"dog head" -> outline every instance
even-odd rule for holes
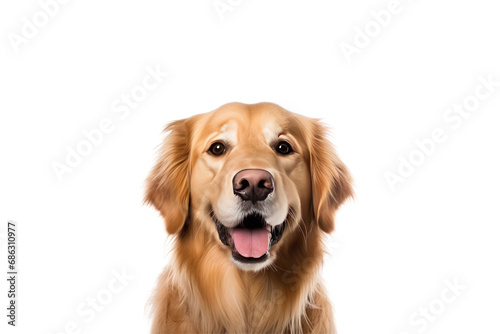
[[[329,233],[334,229],[334,212],[352,192],[350,176],[347,169],[337,156],[329,142],[325,139],[326,131],[319,121],[289,112],[274,104],[262,103],[252,105],[230,103],[214,111],[171,123],[165,128],[168,133],[160,152],[160,156],[147,181],[146,202],[154,205],[164,218],[167,232],[181,238],[199,238],[201,234],[208,237],[206,242],[215,243],[222,256],[233,261],[240,269],[257,271],[268,266],[273,262],[280,247],[291,242],[293,234],[303,234],[310,229],[317,229]]]

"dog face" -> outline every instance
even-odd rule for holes
[[[147,182],[146,201],[153,204],[163,215],[168,233],[178,234],[178,238],[198,238],[216,246],[220,256],[231,261],[240,269],[258,271],[272,264],[282,248],[290,249],[294,234],[304,235],[312,228],[329,232],[333,230],[333,213],[344,200],[351,195],[350,177],[345,166],[337,157],[325,137],[325,129],[315,120],[289,112],[274,104],[266,103],[251,105],[232,103],[223,106],[214,111],[171,123],[166,129],[169,133],[162,148],[160,157]]]

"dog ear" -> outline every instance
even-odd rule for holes
[[[312,126],[310,146],[310,165],[312,181],[312,188],[313,208],[315,217],[321,229],[328,233],[332,232],[334,228],[334,213],[345,200],[353,195],[351,183],[352,180],[349,171],[342,161],[337,156],[331,144],[326,138],[328,130],[317,120],[312,120]]]
[[[190,152],[191,130],[189,124],[189,119],[172,122],[166,126],[164,131],[168,133],[160,149],[158,158],[156,163],[149,175],[146,182],[146,193],[144,202],[153,205],[160,213],[164,219],[166,225],[166,229],[169,234],[174,234],[180,231],[186,221],[189,209],[190,185]]]

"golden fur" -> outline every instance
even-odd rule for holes
[[[154,318],[151,333],[335,333],[331,306],[319,276],[323,255],[323,235],[334,230],[334,211],[352,194],[350,174],[325,138],[326,131],[319,121],[289,112],[271,103],[252,104],[230,103],[212,112],[173,122],[166,127],[167,135],[157,162],[148,178],[145,201],[156,208],[164,218],[167,232],[174,236],[171,262],[160,277],[152,303]],[[243,270],[230,260],[231,252],[219,239],[210,210],[230,185],[229,180],[235,172],[248,168],[259,168],[271,170],[276,174],[276,190],[282,191],[290,208],[286,221],[287,225],[281,240],[270,248],[271,264],[260,270]],[[214,157],[206,154],[208,139],[226,130],[231,135],[236,135],[237,144],[222,157]],[[268,143],[274,128],[294,145],[295,154],[280,157]]]

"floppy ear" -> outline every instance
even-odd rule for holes
[[[190,172],[189,162],[190,140],[191,132],[188,124],[188,120],[178,120],[167,125],[164,131],[168,133],[160,149],[159,156],[155,165],[146,181],[146,188],[145,203],[153,205],[160,213],[164,219],[166,225],[166,229],[169,234],[173,234],[180,231],[187,219],[189,207],[189,200]]]
[[[326,139],[327,131],[325,127],[317,120],[312,120],[312,125],[310,149],[310,165],[312,180],[312,188],[313,208],[316,219],[321,229],[328,233],[332,232],[334,228],[334,213],[341,204],[348,198],[352,196],[353,192],[351,184],[351,177],[347,168],[341,160],[337,156],[330,142]]]

